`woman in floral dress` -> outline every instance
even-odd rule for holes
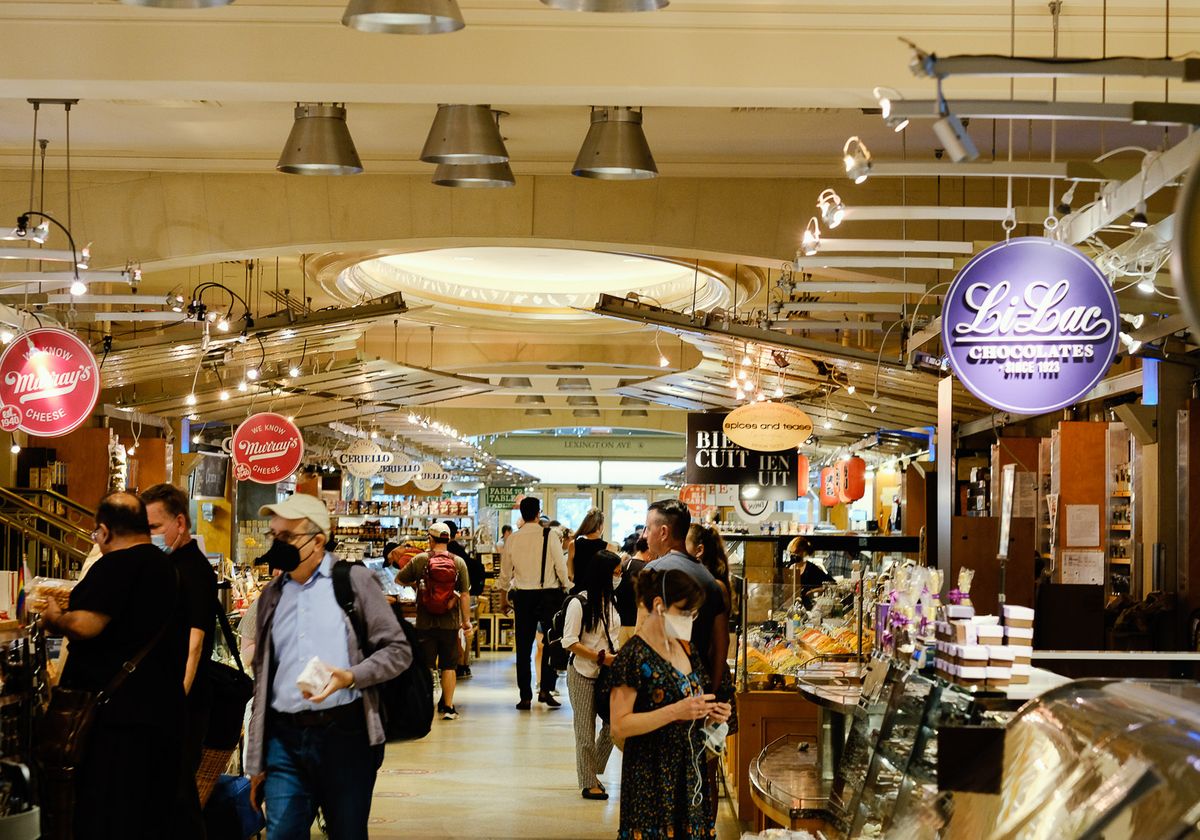
[[[715,837],[715,823],[709,815],[708,799],[716,793],[708,788],[704,772],[705,757],[702,728],[706,720],[724,723],[732,712],[729,703],[717,703],[713,694],[705,694],[701,661],[689,647],[692,620],[704,594],[687,574],[672,570],[661,572],[642,570],[636,583],[639,606],[644,611],[637,634],[623,647],[612,665],[611,728],[614,741],[625,741],[622,768],[619,840],[686,840]]]

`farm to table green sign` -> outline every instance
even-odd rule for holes
[[[515,508],[519,498],[525,493],[525,486],[487,486],[485,490],[485,506],[494,508],[508,510]]]

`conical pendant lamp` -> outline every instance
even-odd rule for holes
[[[344,26],[367,32],[402,34],[436,34],[456,31],[463,28],[465,24],[456,0],[350,0],[342,19]]]
[[[216,7],[232,4],[233,0],[120,0],[127,5],[145,7],[182,9],[192,9]]]
[[[508,162],[491,164],[438,164],[432,182],[440,186],[464,188],[505,188],[515,186],[515,178]]]
[[[631,12],[652,11],[664,8],[668,5],[669,0],[541,0],[544,4],[553,8],[568,11],[597,12]]]
[[[642,128],[642,110],[628,107],[605,107],[592,109],[590,127],[572,170],[573,174],[580,177],[605,180],[640,180],[657,177],[658,171]]]
[[[363,168],[346,123],[346,110],[342,105],[319,103],[297,103],[294,114],[294,123],[276,168],[283,173],[309,175],[340,175],[361,173]]]
[[[464,164],[481,164],[506,162],[509,157],[492,111],[488,105],[466,105],[444,104],[439,107],[420,157],[422,161],[433,163]]]

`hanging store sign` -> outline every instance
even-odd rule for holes
[[[250,416],[237,427],[232,439],[231,450],[235,480],[265,484],[275,484],[291,476],[300,466],[304,452],[303,438],[298,428],[284,416],[269,411]]]
[[[974,257],[954,279],[946,296],[942,314],[942,341],[954,372],[973,395],[995,408],[1022,414],[1046,413],[1072,405],[1091,391],[1107,373],[1117,349],[1119,337],[1119,309],[1111,286],[1094,262],[1076,248],[1043,237],[1021,237],[993,245]]]
[[[75,429],[89,418],[99,395],[100,379],[97,363],[88,346],[70,331],[43,328],[30,331],[11,341],[0,357],[0,428],[8,432],[20,430],[32,435],[47,437],[61,436]]]
[[[386,485],[399,487],[411,481],[421,473],[421,465],[402,453],[390,453],[390,462],[381,466],[377,473],[384,478]]]
[[[748,449],[732,440],[722,429],[727,415],[711,413],[690,413],[688,417],[688,444],[686,468],[686,479],[689,484],[708,484],[733,485],[739,488],[739,498],[760,500],[793,500],[797,498],[798,478],[798,454],[794,446],[781,451],[758,451]]]
[[[525,493],[525,486],[486,486],[485,491],[485,506],[502,510],[511,510],[515,508]]]
[[[417,489],[423,492],[430,492],[435,491],[450,480],[451,476],[437,461],[427,460],[420,464],[420,473],[411,481]]]
[[[722,428],[726,436],[735,443],[752,451],[773,452],[799,446],[813,434],[813,424],[811,418],[796,406],[768,401],[750,403],[736,409],[725,417]]]
[[[378,444],[368,439],[357,439],[347,449],[335,452],[335,461],[352,475],[358,478],[365,479],[374,476],[385,466],[392,462],[393,458],[392,453],[384,452]]]

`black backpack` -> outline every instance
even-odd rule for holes
[[[425,661],[414,626],[404,618],[400,604],[393,604],[393,610],[412,651],[412,661],[408,668],[392,679],[375,687],[379,694],[379,702],[387,742],[421,739],[430,732],[434,715],[433,674]],[[339,604],[348,615],[353,626],[364,658],[371,654],[360,619],[354,608],[354,595],[350,579],[352,563],[340,561],[333,565],[332,578],[335,596]]]
[[[572,600],[578,599],[582,607],[586,602],[586,593],[581,592],[570,596],[563,603],[562,607],[553,615],[550,628],[546,632],[543,642],[548,652],[548,661],[551,667],[557,671],[566,670],[570,661],[571,653],[562,646],[567,609]]]

